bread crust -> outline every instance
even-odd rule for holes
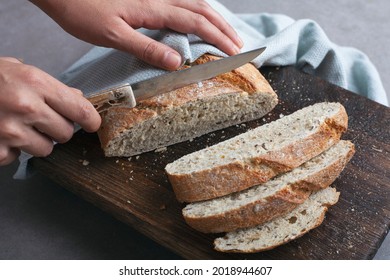
[[[289,171],[319,154],[338,142],[343,132],[347,131],[348,125],[348,117],[344,107],[340,105],[339,110],[332,118],[328,118],[319,127],[316,132],[308,137],[304,138],[277,151],[271,151],[259,157],[252,158],[250,162],[244,162],[236,161],[225,165],[199,171],[188,174],[167,174],[178,200],[182,202],[193,202],[211,199],[246,189],[252,186],[260,184],[265,182],[279,174]]]
[[[102,122],[98,132],[99,140],[104,151],[108,147],[111,141],[122,133],[127,129],[132,127],[136,124],[147,120],[156,116],[157,112],[149,109],[145,109],[120,107],[116,107],[107,111],[102,114]]]
[[[189,85],[185,87],[155,96],[139,102],[135,108],[117,107],[113,107],[102,114],[102,124],[98,132],[99,139],[106,156],[130,156],[138,153],[131,153],[123,155],[115,151],[115,143],[133,128],[167,113],[174,108],[178,108],[192,102],[195,107],[199,99],[203,100],[226,94],[235,94],[239,95],[245,93],[251,95],[264,95],[264,100],[269,106],[268,112],[274,108],[278,101],[275,93],[267,81],[256,68],[249,63],[233,71],[199,83]],[[207,54],[200,57],[194,64],[199,64],[219,58]],[[154,147],[147,150],[152,150],[159,147]],[[202,135],[200,134],[193,137]]]
[[[199,217],[187,216],[183,210],[183,216],[188,225],[197,230],[206,233],[216,233],[233,231],[242,228],[252,227],[269,221],[275,218],[283,215],[291,211],[297,206],[305,201],[312,192],[328,187],[340,174],[355,152],[354,146],[350,142],[349,151],[345,155],[325,168],[318,171],[302,180],[290,184],[283,188],[273,195],[250,203],[241,207],[216,215],[212,215]]]
[[[215,233],[228,232],[243,228],[254,226],[264,223],[291,211],[306,199],[310,194],[310,192],[305,190],[299,191],[298,190],[294,191],[285,189],[279,193],[262,201],[257,201],[225,213],[218,215],[203,217],[191,217],[183,216],[187,224],[195,230],[205,233]]]
[[[238,86],[240,89],[250,94],[258,92],[273,92],[272,88],[265,78],[261,75],[258,75],[258,70],[250,63],[248,63],[236,69],[231,71],[217,76],[217,79],[228,81],[230,84]],[[195,61],[194,64],[202,64],[207,62],[214,61],[221,58],[213,55],[208,54],[202,56]]]

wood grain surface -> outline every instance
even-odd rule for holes
[[[96,134],[88,134],[82,131],[78,132],[70,142],[56,146],[52,154],[45,158],[32,158],[31,163],[33,168],[99,207],[185,259],[372,259],[386,235],[390,225],[390,109],[386,107],[312,76],[300,72],[292,67],[282,68],[265,68],[261,70],[279,96],[280,101],[276,108],[264,118],[215,132],[196,139],[168,147],[166,151],[145,153],[137,157],[127,158],[105,158],[101,149]],[[339,202],[329,210],[323,224],[302,237],[285,245],[263,253],[247,254],[220,253],[213,250],[213,240],[217,235],[199,233],[186,225],[181,215],[181,210],[184,205],[177,202],[164,172],[165,165],[184,155],[229,138],[312,104],[325,101],[337,101],[344,105],[349,115],[349,129],[342,138],[351,140],[356,146],[356,154],[333,185],[341,194]]]

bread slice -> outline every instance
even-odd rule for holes
[[[106,156],[131,156],[150,151],[200,136],[207,133],[233,125],[262,117],[273,109],[278,102],[277,96],[267,81],[253,65],[249,63],[239,68],[221,76],[191,85],[141,101],[135,108],[114,107],[102,114],[102,124],[98,132],[101,144]],[[195,62],[202,63],[218,58],[208,55],[204,55]]]
[[[315,104],[299,110],[292,114],[212,146],[185,156],[167,165],[165,169],[178,201],[192,202],[210,199],[236,192],[267,181],[277,175],[289,171],[314,157],[338,142],[343,132],[348,128],[348,118],[345,109],[341,104],[324,102]]]
[[[227,232],[242,228],[251,227],[271,220],[276,217],[283,215],[290,211],[307,199],[311,192],[328,187],[340,174],[354,153],[354,145],[349,141],[342,140],[321,154],[300,166],[261,185],[255,186],[240,192],[231,194],[226,196],[205,201],[188,204],[182,211],[185,220],[190,226],[199,231],[207,233]]]
[[[329,206],[333,205],[338,202],[339,194],[334,188],[328,187],[313,194],[302,204],[287,214],[264,224],[254,227],[227,233],[224,237],[215,239],[214,244],[216,250],[224,252],[253,253],[272,249],[286,243],[299,237],[318,226],[322,223]]]

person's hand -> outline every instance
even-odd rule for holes
[[[139,33],[135,29],[143,27],[150,29],[161,29],[168,28],[182,33],[193,34],[197,35],[209,43],[214,45],[229,55],[239,53],[242,43],[233,28],[224,20],[222,16],[209,6],[206,1],[201,0],[83,0],[30,0],[44,11],[58,23],[64,30],[78,38],[93,44],[106,47],[114,48],[131,53],[137,57],[155,66],[171,70],[177,69],[181,63],[181,57],[176,51]]]
[[[89,101],[84,98],[79,90],[68,87],[46,73],[32,66],[26,65],[14,58],[1,57],[0,62],[0,166],[8,164],[17,158],[21,150],[36,156],[45,156],[51,153],[54,141],[61,143],[68,141],[72,137],[74,130],[73,122],[77,123],[87,131],[94,132],[99,128],[101,121],[100,116]]]

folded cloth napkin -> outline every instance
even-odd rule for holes
[[[236,30],[244,43],[243,52],[264,46],[268,47],[266,51],[252,62],[258,67],[268,65],[277,66],[294,65],[305,72],[318,76],[328,81],[388,106],[387,97],[378,73],[376,69],[365,54],[353,48],[338,46],[330,41],[319,25],[311,20],[295,20],[283,15],[262,13],[258,14],[234,14],[216,0],[208,0],[209,4],[223,16]],[[99,47],[94,47],[85,55],[61,75],[59,79],[67,85],[80,89],[87,95],[100,90],[124,83],[132,83],[159,75],[166,71],[151,66],[129,54],[117,50]],[[152,30],[140,29],[139,31],[177,50],[182,56],[185,62],[192,62],[205,53],[227,56],[213,46],[206,43],[197,36],[177,33],[170,30]],[[24,154],[20,157],[21,164],[14,178],[24,178],[26,175],[28,155]]]

